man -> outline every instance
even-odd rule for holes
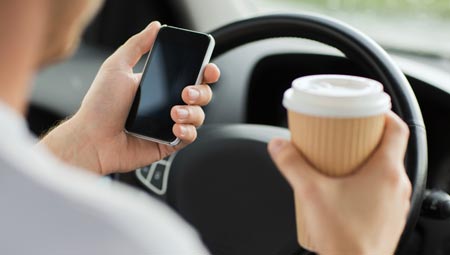
[[[105,61],[76,114],[45,136],[38,145],[27,129],[24,119],[33,77],[42,67],[69,56],[76,47],[82,31],[101,4],[101,0],[76,0],[72,1],[50,0],[2,0],[0,4],[0,238],[0,254],[208,254],[194,230],[178,216],[162,204],[138,192],[116,183],[110,190],[98,184],[98,175],[129,171],[160,159],[196,140],[196,128],[204,121],[204,114],[200,107],[209,103],[213,94],[207,84],[215,82],[219,77],[219,69],[210,63],[205,70],[203,85],[186,87],[181,96],[188,105],[173,107],[171,114],[174,121],[173,133],[183,141],[179,146],[169,147],[127,136],[123,131],[124,123],[141,75],[133,73],[133,67],[143,54],[149,51],[160,27],[159,22],[153,22],[141,32],[131,38]],[[402,162],[407,136],[405,125],[394,115],[389,114],[383,143],[369,162],[354,176],[335,180],[316,174],[287,141],[274,140],[269,147],[272,156],[301,199],[311,206],[310,219],[317,227],[313,237],[315,243],[322,243],[324,248],[318,252],[324,254],[349,254],[365,254],[370,248],[388,255],[394,248],[405,222],[410,186],[406,179]],[[365,203],[364,198],[380,198],[369,207],[373,212],[351,210],[352,203]],[[347,218],[345,223],[335,214],[336,210],[342,210]],[[366,232],[361,226],[363,221],[369,224]],[[398,212],[386,215],[388,208]]]

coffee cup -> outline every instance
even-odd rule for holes
[[[352,174],[368,159],[379,143],[383,134],[385,122],[385,115],[391,108],[391,99],[383,90],[383,85],[374,80],[360,77],[344,75],[314,75],[299,78],[293,81],[292,87],[284,93],[283,104],[288,112],[288,124],[291,134],[291,140],[298,150],[313,167],[323,174],[334,177],[340,177]],[[298,237],[303,247],[313,250],[313,244],[309,242],[305,221],[302,215],[301,204],[296,199],[295,204],[296,208]]]
[[[344,176],[350,174],[366,161],[378,144],[382,136],[385,122],[385,115],[391,108],[390,97],[383,91],[383,87],[378,81],[360,77],[344,75],[311,75],[294,80],[291,88],[284,93],[283,105],[288,109],[288,122],[292,141],[305,158],[318,170],[328,176]]]

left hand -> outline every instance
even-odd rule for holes
[[[154,162],[163,158],[191,143],[196,139],[197,133],[196,128],[203,124],[205,116],[201,106],[207,105],[212,97],[212,92],[207,83],[214,83],[219,79],[220,71],[213,63],[206,66],[202,85],[187,86],[183,91],[181,96],[186,105],[172,107],[171,116],[174,121],[173,132],[182,142],[174,147],[140,139],[125,133],[124,128],[128,113],[141,79],[141,73],[133,73],[133,68],[142,56],[150,50],[161,26],[159,22],[153,22],[141,32],[132,37],[104,62],[98,73],[79,110],[74,116],[56,128],[42,139],[43,143],[60,158],[73,165],[91,170],[97,173],[104,175],[116,172],[127,172]]]
[[[409,132],[408,126],[393,112],[389,112],[386,116],[386,124],[383,137],[378,146],[369,159],[352,175],[341,177],[330,177],[322,174],[310,164],[291,142],[280,139],[274,139],[269,144],[269,151],[275,163],[293,189],[296,207],[297,220],[303,220],[302,229],[298,229],[299,237],[302,232],[304,238],[298,238],[299,244],[321,255],[337,255],[358,254],[383,255],[394,254],[397,245],[406,223],[409,210],[412,187],[404,166],[404,160],[408,142]]]

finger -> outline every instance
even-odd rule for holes
[[[377,150],[374,155],[375,159],[387,157],[396,161],[400,160],[403,161],[407,147],[409,135],[409,129],[407,125],[393,112],[389,112],[386,116],[385,124],[385,128],[383,137]]]
[[[186,124],[176,124],[173,126],[173,130],[172,130],[175,136],[182,140],[183,145],[186,145],[192,143],[197,137],[197,132],[196,128],[192,125]]]
[[[195,105],[204,106],[208,104],[211,101],[213,93],[209,85],[195,85],[191,86],[188,86],[182,90],[182,98],[185,103],[191,105]]]
[[[205,117],[205,115],[203,109],[199,106],[174,106],[171,110],[171,117],[174,122],[180,124],[190,124],[196,127],[198,127],[202,125],[204,121]]]
[[[220,77],[220,69],[215,64],[211,63],[205,67],[205,68],[203,76],[203,82],[208,84],[217,82]]]
[[[124,65],[127,67],[134,67],[141,57],[149,51],[152,47],[161,26],[159,22],[156,21],[149,24],[144,30],[128,39],[122,46],[117,49],[115,53],[108,59],[107,63],[114,65]]]
[[[315,181],[325,178],[314,170],[310,165],[290,142],[285,140],[276,138],[269,142],[268,149],[270,154],[274,162],[284,176],[291,185],[294,190],[298,190],[300,189],[299,193],[308,193],[314,185]]]

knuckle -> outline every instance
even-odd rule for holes
[[[201,85],[200,91],[201,89],[202,98],[202,102],[207,103],[211,100],[212,96],[212,91],[209,85],[203,85],[202,87]]]
[[[188,127],[187,125],[188,133],[186,136],[185,141],[190,143],[194,141],[196,139],[197,135],[196,129],[193,126],[189,125]]]
[[[405,222],[406,220],[406,219],[409,213],[411,205],[410,199],[409,198],[407,199],[406,200],[404,204],[404,212]]]
[[[402,126],[401,124],[404,133],[408,135],[409,135],[410,131],[409,126],[404,122],[402,122]]]
[[[203,110],[201,108],[198,113],[199,113],[197,124],[199,126],[203,124],[205,120],[206,115],[205,114]]]
[[[284,149],[279,152],[277,156],[277,162],[280,164],[285,165],[286,163],[291,161],[292,155],[289,150]]]
[[[197,136],[197,130],[194,128],[193,127],[192,134],[192,138],[191,136],[192,140],[192,141],[196,140]]]
[[[199,116],[203,118],[205,115],[204,111],[203,110],[200,106],[195,106],[195,110]]]
[[[403,199],[408,200],[410,199],[412,192],[412,186],[410,181],[404,170],[404,166],[403,166],[399,164],[398,166],[390,168],[386,177],[386,181],[389,183],[390,189],[403,198]],[[401,168],[400,172],[399,168]]]
[[[210,95],[212,94],[212,90],[210,86],[208,84],[204,84],[202,87],[202,90],[203,88],[205,94]]]
[[[298,154],[294,151],[288,148],[284,148],[282,149],[277,154],[275,160],[279,168],[281,168],[286,171],[296,171],[300,166],[294,162],[298,162],[296,157],[298,157]]]
[[[400,132],[403,136],[408,137],[410,133],[410,131],[408,125],[404,122],[402,121],[400,125]]]
[[[203,110],[200,106],[194,105],[188,105],[190,106],[186,106],[186,108],[188,111],[190,115],[190,121],[196,123],[204,119],[205,118],[205,114]]]
[[[408,178],[406,177],[404,178],[403,191],[403,195],[408,201],[411,197],[412,193],[412,185]]]
[[[402,171],[399,171],[399,168],[403,168],[404,170],[404,167],[399,165],[400,164],[396,164],[387,167],[386,172],[387,172],[385,177],[392,187],[401,187],[403,182],[403,176]]]
[[[405,137],[409,136],[409,129],[408,125],[403,121],[404,120],[398,119],[395,126],[395,132]]]

